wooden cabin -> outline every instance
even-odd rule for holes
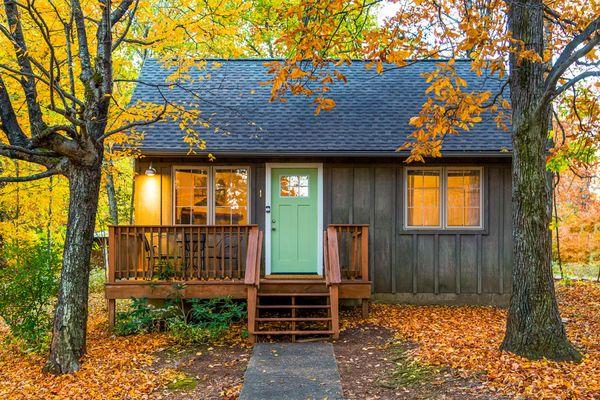
[[[332,85],[335,109],[315,116],[313,104],[301,97],[289,97],[286,103],[269,103],[269,88],[258,84],[268,79],[262,60],[219,60],[220,67],[191,72],[193,79],[164,92],[159,89],[172,72],[151,59],[143,65],[140,80],[160,85],[138,85],[133,100],[159,103],[164,95],[172,102],[198,107],[208,119],[195,127],[206,142],[206,151],[191,152],[177,121],[163,121],[143,128],[145,136],[140,149],[143,156],[136,163],[135,192],[135,225],[109,227],[110,264],[106,294],[113,323],[115,300],[134,297],[162,299],[174,296],[204,298],[219,296],[247,299],[250,337],[279,334],[298,335],[329,334],[336,338],[339,331],[338,303],[346,300],[361,304],[366,314],[369,300],[423,304],[479,304],[506,305],[509,299],[512,258],[511,215],[511,148],[509,135],[487,119],[468,132],[446,139],[442,157],[419,164],[405,164],[406,152],[396,151],[412,130],[407,121],[418,112],[426,97],[427,84],[421,74],[435,69],[435,62],[425,61],[379,75],[366,69],[362,61],[341,68],[349,82]],[[457,72],[472,86],[491,91],[498,91],[501,83],[471,73],[469,62],[457,62]],[[320,310],[316,316],[306,312]],[[285,314],[273,315],[275,309]]]

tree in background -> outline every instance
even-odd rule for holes
[[[555,360],[580,360],[580,355],[568,340],[558,311],[551,268],[551,241],[549,231],[551,216],[551,186],[547,177],[547,160],[551,119],[560,121],[564,114],[555,113],[558,104],[564,104],[574,116],[582,109],[595,109],[583,126],[598,118],[597,103],[600,59],[597,52],[600,41],[600,3],[583,0],[545,2],[541,0],[488,0],[476,1],[438,0],[394,1],[394,11],[382,27],[364,32],[365,41],[356,45],[365,58],[373,60],[368,66],[383,74],[387,68],[401,68],[411,64],[411,60],[443,58],[432,72],[423,77],[429,82],[428,97],[421,110],[410,122],[414,129],[409,142],[400,149],[410,151],[408,161],[423,161],[425,157],[440,157],[444,138],[468,130],[488,114],[503,126],[508,115],[513,148],[513,290],[502,349],[531,358],[544,357]],[[347,36],[339,34],[338,27],[351,18],[349,13],[368,13],[374,3],[359,1],[305,1],[295,4],[284,4],[279,15],[298,18],[296,28],[285,31],[278,40],[289,56],[287,60],[270,64],[273,101],[289,94],[309,96],[316,103],[316,113],[335,107],[333,84],[346,80],[339,66],[352,60],[340,50],[347,42]],[[499,93],[493,93],[470,86],[454,67],[454,60],[463,57],[471,58],[474,72],[501,83]],[[573,134],[589,149],[598,149],[600,132],[581,129]],[[572,92],[588,94],[573,96],[570,101],[564,101]]]

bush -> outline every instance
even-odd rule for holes
[[[26,245],[7,244],[3,245],[3,254],[6,261],[0,270],[0,315],[10,328],[11,336],[22,344],[25,350],[39,351],[44,349],[48,344],[52,321],[52,304],[55,299],[58,289],[60,262],[60,252],[58,248],[44,241]]]
[[[208,343],[216,339],[233,324],[242,320],[246,317],[246,304],[242,302],[235,302],[229,297],[204,300],[205,299],[194,299],[186,301],[178,300],[168,300],[163,307],[155,307],[149,304],[147,299],[134,299],[128,311],[119,313],[115,330],[117,334],[124,335],[162,331],[167,330],[179,341],[186,344],[199,344]]]

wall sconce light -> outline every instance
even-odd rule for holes
[[[145,173],[146,176],[155,176],[157,171],[156,171],[155,167],[154,169],[151,162],[150,165],[146,170]]]

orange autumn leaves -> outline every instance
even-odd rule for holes
[[[92,300],[89,325],[88,348],[81,370],[73,374],[55,376],[41,372],[45,360],[43,356],[21,354],[12,346],[0,346],[0,398],[5,399],[138,399],[142,398],[162,383],[162,376],[152,373],[147,367],[155,360],[152,354],[168,344],[168,337],[164,334],[151,334],[122,337],[111,336],[106,329],[105,311],[101,309],[103,300],[97,295]]]
[[[545,361],[531,361],[499,350],[506,324],[506,310],[488,307],[428,307],[375,305],[367,322],[395,329],[397,338],[417,343],[416,356],[425,363],[464,370],[474,375],[483,372],[483,377],[489,386],[500,394],[512,397],[532,399],[592,399],[600,396],[600,284],[578,282],[568,286],[559,283],[558,292],[562,316],[568,319],[567,330],[569,337],[584,353],[583,363],[577,364]],[[364,323],[358,320],[346,321],[346,325]]]

